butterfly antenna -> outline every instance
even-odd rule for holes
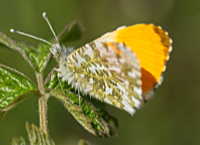
[[[18,30],[10,29],[10,32],[22,35],[35,39],[46,43],[52,46],[52,44],[46,40],[32,35],[19,31]]]
[[[59,44],[58,38],[57,37],[48,19],[46,15],[46,12],[43,12],[43,18],[45,19],[49,26],[53,34],[56,39],[57,43]]]

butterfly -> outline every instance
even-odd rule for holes
[[[53,44],[43,39],[18,31],[11,29],[11,32],[22,34],[39,40],[49,44],[51,52],[59,64],[59,68],[55,69],[58,73],[58,77],[61,78],[73,87],[83,94],[87,94],[99,100],[124,110],[133,115],[136,109],[140,107],[153,93],[157,87],[162,83],[162,75],[166,68],[166,63],[169,59],[169,55],[172,49],[172,41],[168,35],[160,26],[156,26],[153,24],[138,24],[126,27],[126,26],[121,27],[111,32],[105,34],[99,38],[70,53],[68,49],[60,45],[55,33],[45,13],[42,14],[48,24],[58,43]]]

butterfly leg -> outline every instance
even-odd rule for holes
[[[60,81],[60,77],[58,72],[57,75],[57,76],[59,83],[60,86],[62,91],[63,91],[63,94],[65,94],[64,90]],[[55,71],[59,72],[59,69],[55,68],[54,68],[51,74],[53,74],[54,70]]]
[[[65,95],[65,93],[64,90],[60,81],[60,78],[58,73],[57,77],[58,77],[59,84],[61,88],[61,89]]]
[[[81,107],[81,98],[80,93],[78,88],[78,90],[79,102],[79,107]]]
[[[79,107],[81,107],[81,103],[80,105],[81,102],[80,99],[81,97],[79,93]]]

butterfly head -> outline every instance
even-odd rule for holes
[[[67,56],[73,52],[74,51],[73,47],[66,48],[65,46],[58,44],[60,43],[54,43],[56,44],[52,44],[50,48],[51,53],[53,54],[55,59],[58,61],[59,61],[66,58],[66,56]]]
[[[62,49],[60,45],[60,44],[57,43],[55,44],[50,45],[53,47],[51,48],[50,49],[51,53],[53,54],[57,61],[60,59],[60,54],[61,56]]]

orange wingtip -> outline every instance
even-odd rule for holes
[[[114,31],[106,34],[101,37],[102,38],[97,39],[98,41],[109,42],[116,42],[120,43],[121,42],[130,47],[131,49],[136,55],[139,60],[141,68],[142,74],[142,87],[143,93],[146,93],[154,88],[159,82],[161,78],[163,71],[165,71],[166,63],[166,62],[169,58],[169,54],[172,49],[171,45],[172,41],[168,35],[168,33],[164,31],[161,27],[153,25],[154,24],[136,24],[138,25],[134,25],[127,27],[121,27]]]

